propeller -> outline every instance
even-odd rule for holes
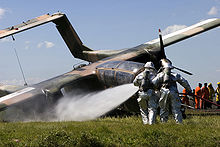
[[[187,71],[174,66],[173,65],[174,69],[176,69],[180,71],[189,75],[193,75],[193,74]]]
[[[167,59],[165,53],[163,41],[162,36],[161,30],[159,28],[159,32],[160,46],[160,50],[159,55],[160,59]],[[187,71],[174,66],[173,67],[173,68],[178,70],[189,75],[193,75],[193,74]]]

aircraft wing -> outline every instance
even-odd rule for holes
[[[86,78],[86,76],[80,76],[82,75],[71,73],[73,74],[64,74],[59,76],[37,84],[30,86],[26,86],[21,89],[0,98],[0,111],[7,109],[7,107],[15,106],[19,106],[21,103],[24,108],[26,106],[30,108],[36,108],[36,106],[43,109],[43,105],[44,105],[47,100],[48,102],[49,97],[52,96],[52,98],[51,100],[62,97],[63,96],[60,90],[61,88],[65,86],[68,87],[68,86],[71,82],[72,85],[79,80],[83,78]]]
[[[108,60],[111,58],[111,60],[123,60],[136,61],[144,63],[150,61],[154,62],[155,66],[159,69],[159,63],[160,59],[164,58],[165,56],[164,50],[160,47],[160,38],[158,38],[140,45],[126,50],[112,57],[108,58],[106,59]],[[212,18],[214,19],[208,19],[183,29],[164,36],[162,38],[163,46],[165,47],[175,43],[191,37],[196,35],[214,28],[220,26],[220,19],[216,18]]]
[[[0,99],[1,97],[14,92],[24,88],[24,86],[10,85],[6,85],[0,84]]]
[[[175,43],[191,37],[201,33],[207,31],[216,27],[220,26],[220,19],[216,18],[211,18],[213,19],[208,19],[200,22],[198,23],[185,28],[169,34],[164,36],[163,37],[163,41],[164,47],[168,46]],[[159,38],[151,41],[145,43],[145,44],[150,45],[159,45]]]

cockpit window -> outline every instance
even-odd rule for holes
[[[135,62],[129,61],[109,61],[111,62],[107,62],[96,67],[99,68],[109,68],[116,69],[114,68],[126,70],[129,71],[134,71],[135,69],[139,69],[143,67],[145,65],[142,63]]]
[[[145,65],[142,63],[134,62],[130,61],[126,61],[122,63],[118,66],[118,69],[122,69],[132,71],[134,71],[134,69],[139,69],[143,67]]]

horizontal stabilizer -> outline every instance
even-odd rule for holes
[[[0,39],[13,35],[32,28],[51,22],[55,23],[58,30],[69,49],[72,54],[74,57],[88,61],[89,61],[87,56],[83,54],[83,51],[92,51],[92,50],[85,46],[83,44],[76,32],[69,21],[65,14],[61,13],[55,13],[51,15],[47,14],[35,18],[22,23],[21,24],[12,26],[0,31]]]
[[[63,17],[64,14],[60,13],[56,13],[52,15],[46,14],[35,18],[22,23],[18,25],[15,25],[7,28],[3,30],[0,30],[0,39],[7,37],[11,35],[13,35],[21,32],[38,26],[52,21],[60,18]]]

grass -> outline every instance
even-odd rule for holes
[[[132,116],[133,117],[119,118],[110,118],[110,117],[98,119],[93,121],[79,122],[20,122],[0,123],[0,146],[160,146],[220,146],[220,116],[191,116],[185,120],[183,125],[177,124],[171,119],[165,124],[158,123],[151,126],[142,124],[140,117]]]

